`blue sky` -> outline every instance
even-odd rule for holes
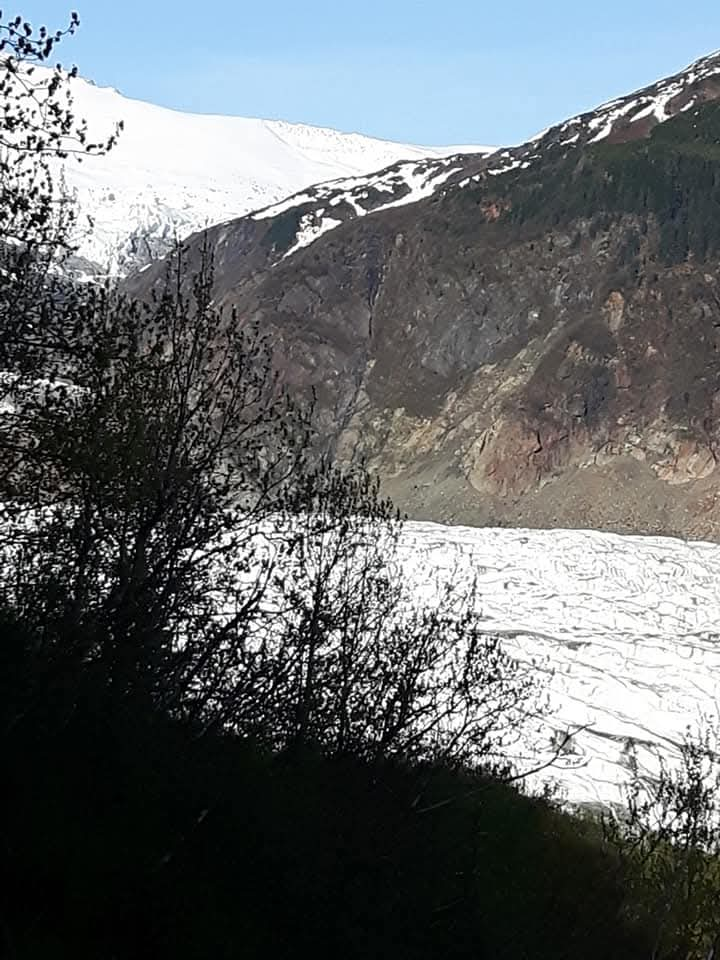
[[[366,0],[253,0],[77,0],[82,26],[77,36],[63,47],[61,60],[78,64],[83,74],[101,84],[115,86],[127,95],[180,109],[301,121],[403,141],[430,144],[508,144],[521,141],[547,125],[672,72],[720,46],[720,4],[704,0],[685,5],[664,0],[607,0],[603,2],[506,0]],[[17,0],[23,15],[36,24],[58,25],[64,5],[58,0]]]

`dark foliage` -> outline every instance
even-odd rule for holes
[[[271,248],[276,255],[283,255],[287,253],[295,240],[303,218],[307,214],[313,210],[312,205],[307,205],[292,208],[273,218],[272,224],[264,238],[264,243]]]
[[[648,139],[624,144],[605,144],[562,151],[556,150],[527,170],[493,178],[492,192],[507,208],[506,217],[512,222],[535,226],[544,232],[558,226],[565,227],[580,219],[592,221],[601,228],[603,219],[631,213],[645,222],[652,220],[659,232],[659,255],[667,263],[678,263],[691,256],[702,259],[720,252],[720,103],[708,103],[686,112],[654,128]],[[483,185],[471,192],[483,194],[487,188]]]
[[[631,891],[624,907],[625,916],[641,920],[653,933],[652,959],[659,960],[681,957],[690,960],[712,960],[720,947],[720,764],[716,731],[707,721],[699,733],[688,730],[680,747],[680,763],[671,767],[663,762],[656,776],[645,775],[632,754],[632,778],[628,788],[626,807],[613,817],[606,815],[603,820],[605,838],[618,850],[626,883]]]
[[[44,709],[18,721],[11,737],[3,737],[3,869],[7,882],[3,910],[3,948],[7,956],[36,957],[51,952],[58,957],[216,956],[221,957],[383,957],[618,958],[643,957],[642,940],[618,919],[622,895],[613,857],[595,836],[548,806],[480,775],[439,767],[367,764],[354,758],[325,759],[313,750],[271,755],[233,737],[198,738],[194,727],[115,710],[91,685],[84,689],[39,691]],[[3,698],[16,689],[8,670],[3,670]],[[3,638],[14,637],[6,623]]]

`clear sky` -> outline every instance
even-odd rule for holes
[[[548,125],[677,70],[698,57],[720,47],[720,5],[714,0],[671,0],[544,0],[354,0],[76,0],[82,23],[78,36],[64,45],[61,61],[77,63],[83,75],[135,97],[179,109],[300,121],[402,141],[426,144],[508,144],[521,141]],[[17,0],[17,7],[33,24],[62,22],[63,0]]]

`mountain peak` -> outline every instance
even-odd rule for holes
[[[176,236],[180,237],[278,202],[314,183],[369,174],[401,160],[442,159],[453,149],[411,145],[297,123],[242,117],[184,113],[126,97],[110,87],[101,87],[81,78],[72,81],[76,113],[86,119],[91,133],[110,131],[116,121],[123,121],[124,129],[116,147],[106,156],[84,158],[82,165],[70,160],[65,165],[65,179],[89,225],[76,237],[81,258],[119,273],[165,254]]]

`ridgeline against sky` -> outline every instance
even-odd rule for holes
[[[672,73],[720,44],[720,8],[708,0],[698,0],[690,17],[666,0],[606,1],[602,6],[561,0],[540,6],[527,0],[482,5],[470,0],[448,0],[441,8],[424,0],[366,0],[361,9],[327,0],[279,0],[272,4],[238,4],[228,0],[211,0],[201,5],[189,0],[128,0],[120,5],[91,0],[78,6],[83,26],[68,54],[76,60],[83,74],[130,96],[179,109],[303,122],[395,140],[425,144],[517,143],[559,119]],[[33,0],[25,14],[36,24],[56,21],[61,9],[56,0]]]

